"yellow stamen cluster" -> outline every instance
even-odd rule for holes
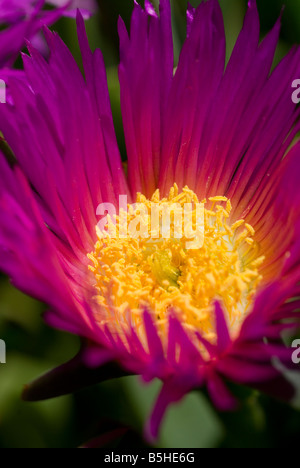
[[[109,220],[107,230],[104,234],[98,230],[98,241],[95,246],[95,251],[88,256],[92,263],[89,268],[94,273],[97,305],[96,318],[100,325],[107,324],[117,333],[132,325],[142,334],[142,314],[145,308],[154,312],[162,337],[167,335],[168,316],[172,310],[186,327],[201,331],[208,340],[214,342],[216,336],[213,309],[214,300],[221,300],[233,330],[245,316],[251,305],[253,297],[262,278],[258,269],[265,259],[257,255],[257,246],[253,238],[255,230],[242,219],[230,225],[229,220],[232,207],[229,199],[219,196],[202,201],[204,218],[203,223],[204,239],[200,247],[187,249],[187,237],[175,238],[175,214],[171,221],[171,238],[154,235],[148,218],[153,204],[168,205],[176,203],[183,207],[187,204],[200,204],[197,195],[186,187],[179,194],[176,184],[170,190],[169,197],[161,199],[158,189],[150,200],[138,193],[137,202],[143,204],[147,210],[143,215],[149,236],[126,236],[121,236],[120,213],[115,220]],[[137,211],[128,206],[127,227],[137,218]],[[109,235],[113,229],[116,236]],[[197,219],[193,216],[193,227]]]

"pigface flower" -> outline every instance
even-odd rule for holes
[[[299,320],[300,240],[299,142],[292,144],[299,129],[299,110],[291,100],[291,83],[300,73],[300,50],[295,47],[271,73],[271,68],[280,28],[279,20],[261,43],[258,13],[255,2],[250,0],[244,24],[228,64],[225,69],[225,38],[222,14],[217,0],[207,0],[196,9],[188,8],[188,31],[177,68],[174,74],[170,5],[168,0],[160,0],[160,15],[147,0],[144,9],[135,3],[129,35],[121,19],[119,23],[121,61],[119,71],[122,110],[128,161],[126,176],[123,169],[114,131],[103,61],[100,51],[90,52],[82,20],[78,14],[78,32],[85,74],[84,78],[69,51],[56,33],[44,32],[51,52],[48,62],[29,44],[30,57],[24,54],[24,65],[29,87],[13,78],[10,82],[13,104],[0,106],[0,127],[16,158],[13,169],[1,158],[0,237],[0,266],[19,289],[47,303],[50,308],[45,317],[48,324],[84,337],[87,344],[79,366],[74,361],[27,389],[27,399],[42,398],[79,387],[78,374],[88,383],[108,377],[108,362],[117,362],[123,371],[141,375],[146,382],[159,377],[163,386],[147,428],[150,437],[155,437],[166,408],[194,388],[205,386],[218,409],[232,409],[237,404],[226,385],[227,380],[253,387],[288,400],[293,398],[294,390],[281,373],[277,364],[291,366],[291,351],[283,345],[282,332],[296,327]],[[61,376],[52,389],[54,374]],[[85,366],[95,368],[90,375]]]

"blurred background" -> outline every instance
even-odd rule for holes
[[[141,385],[138,378],[129,377],[105,383],[69,396],[41,403],[23,403],[20,397],[23,385],[50,369],[72,358],[79,349],[79,341],[76,337],[52,330],[45,326],[41,317],[46,306],[24,296],[12,287],[6,277],[0,275],[0,339],[5,340],[7,347],[7,364],[0,364],[0,448],[10,448],[77,447],[90,441],[90,446],[127,447],[134,448],[146,446],[141,437],[143,425],[149,413],[160,385],[158,381],[147,387]],[[300,440],[300,416],[299,411],[251,391],[239,389],[242,402],[240,410],[233,414],[218,414],[203,393],[194,392],[181,403],[170,410],[164,422],[157,446],[166,448],[241,447],[292,447]],[[87,22],[88,34],[92,48],[98,47],[102,49],[107,67],[109,87],[115,124],[122,155],[126,157],[120,110],[117,73],[118,57],[117,19],[120,14],[128,25],[133,5],[132,0],[99,0],[99,14]],[[300,1],[285,0],[281,37],[274,64],[296,43],[300,43]],[[247,0],[220,0],[224,15],[229,57],[237,36],[241,28],[247,4]],[[171,0],[173,11],[175,54],[176,61],[185,35],[185,22],[186,0]],[[280,14],[283,0],[258,0],[263,36],[272,26]],[[75,24],[71,19],[63,19],[55,26],[80,63]],[[196,6],[201,2],[194,0],[192,4]]]

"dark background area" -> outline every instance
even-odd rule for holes
[[[7,364],[0,364],[0,447],[76,447],[104,433],[116,434],[116,438],[104,437],[97,441],[101,443],[109,442],[110,446],[139,447],[144,445],[141,433],[160,385],[157,381],[152,385],[144,387],[135,376],[105,383],[69,396],[41,403],[23,403],[20,397],[23,385],[39,375],[73,357],[79,348],[79,338],[53,330],[45,326],[41,316],[46,307],[16,291],[4,276],[0,276],[0,337],[7,343]],[[225,447],[294,447],[300,437],[300,419],[298,410],[274,401],[249,390],[241,390],[241,409],[233,414],[218,414],[204,394],[199,391],[191,394],[181,403],[170,410],[162,428],[162,432],[157,446],[168,448]],[[133,2],[129,0],[99,0],[99,14],[87,23],[91,47],[98,47],[102,49],[107,67],[108,79],[116,130],[122,154],[126,158],[119,102],[119,87],[117,77],[118,51],[117,20],[119,13],[129,25]],[[300,0],[286,0],[282,23],[282,32],[275,63],[285,54],[294,43],[300,43]],[[247,2],[242,0],[219,0],[224,12],[229,56],[242,24]],[[186,2],[182,0],[171,0],[173,8],[175,55],[177,61],[185,33],[185,16]],[[263,35],[272,27],[282,8],[282,0],[258,0]],[[74,20],[63,19],[55,26],[80,63]],[[114,429],[126,428],[123,433]],[[195,6],[200,2],[192,1]]]

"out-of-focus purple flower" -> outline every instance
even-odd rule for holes
[[[276,361],[292,368],[292,350],[283,345],[282,332],[299,326],[300,290],[300,194],[298,177],[300,168],[300,142],[291,145],[299,130],[300,110],[291,101],[291,82],[300,75],[300,49],[296,46],[274,70],[270,73],[280,28],[279,20],[263,41],[259,43],[260,28],[256,2],[250,1],[244,24],[228,64],[225,69],[225,38],[222,14],[217,0],[209,0],[188,11],[188,33],[175,74],[173,70],[173,48],[169,0],[160,0],[160,17],[148,0],[144,9],[135,3],[129,35],[121,19],[119,25],[121,61],[119,71],[123,119],[128,158],[128,176],[124,173],[114,131],[103,60],[99,49],[92,53],[87,42],[82,16],[78,15],[78,32],[85,73],[83,77],[72,55],[56,33],[44,31],[51,55],[48,61],[29,44],[30,57],[23,55],[27,83],[11,78],[9,83],[14,105],[0,105],[0,129],[15,155],[17,163],[12,169],[1,157],[0,212],[0,265],[16,287],[48,304],[50,308],[45,317],[48,324],[84,337],[87,346],[79,357],[25,390],[29,399],[56,395],[111,376],[110,361],[116,361],[127,372],[142,375],[144,381],[161,378],[163,386],[148,425],[148,435],[155,438],[167,406],[195,388],[206,386],[213,402],[221,410],[233,409],[237,403],[225,384],[227,380],[252,387],[287,400],[293,399],[294,389],[281,373]],[[94,230],[98,222],[97,209],[100,203],[118,204],[119,195],[127,195],[129,202],[158,203],[162,195],[165,203],[202,200],[205,205],[205,238],[203,248],[187,251],[180,240],[155,241],[103,238]]]
[[[1,47],[0,54],[0,68],[9,67],[14,63],[19,53],[25,45],[25,39],[30,40],[38,33],[43,25],[49,26],[53,24],[62,16],[75,16],[78,7],[84,16],[88,17],[96,12],[96,2],[93,0],[50,0],[46,2],[45,0],[0,0],[0,27],[1,25],[0,38]],[[51,9],[44,7],[51,6],[56,7]]]
[[[65,7],[67,3],[68,6],[63,16],[69,16],[74,17],[78,8],[83,16],[83,17],[87,18],[96,13],[97,9],[97,0],[73,0],[69,1],[63,0],[47,0],[47,4],[59,7]]]

